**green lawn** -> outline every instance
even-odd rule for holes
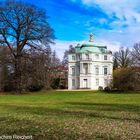
[[[0,95],[0,135],[11,135],[15,134],[20,135],[32,135],[34,140],[83,140],[90,140],[94,139],[101,140],[140,140],[140,94],[133,93],[131,94],[120,94],[104,93],[92,91],[53,91],[49,92],[40,92],[32,94],[19,96],[17,95]]]

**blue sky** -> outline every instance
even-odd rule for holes
[[[62,56],[65,49],[71,44],[75,45],[75,44],[84,42],[89,40],[89,33],[92,32],[94,37],[95,42],[106,45],[113,51],[118,50],[119,47],[122,46],[131,48],[135,42],[139,42],[140,40],[140,4],[140,0],[30,0],[30,2],[42,8],[46,9],[49,19],[48,19],[50,24],[55,31],[56,41],[55,39],[56,44],[51,47],[56,50],[59,56]]]

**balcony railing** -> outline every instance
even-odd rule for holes
[[[91,58],[80,58],[80,60],[87,61],[89,61],[93,59]]]
[[[74,60],[69,60],[72,61],[93,61],[91,60],[96,61],[101,61],[108,62],[112,62],[112,60],[108,59],[106,60],[102,59],[90,58],[78,58]]]

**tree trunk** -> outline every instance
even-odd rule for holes
[[[21,56],[16,56],[15,59],[15,84],[16,92],[17,94],[21,94],[22,90],[22,82],[21,84],[22,80],[21,77],[22,79],[21,75],[22,77],[21,73],[22,75],[21,59]]]

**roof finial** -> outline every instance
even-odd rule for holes
[[[92,42],[93,40],[93,35],[91,31],[90,36],[90,40],[88,41]]]

